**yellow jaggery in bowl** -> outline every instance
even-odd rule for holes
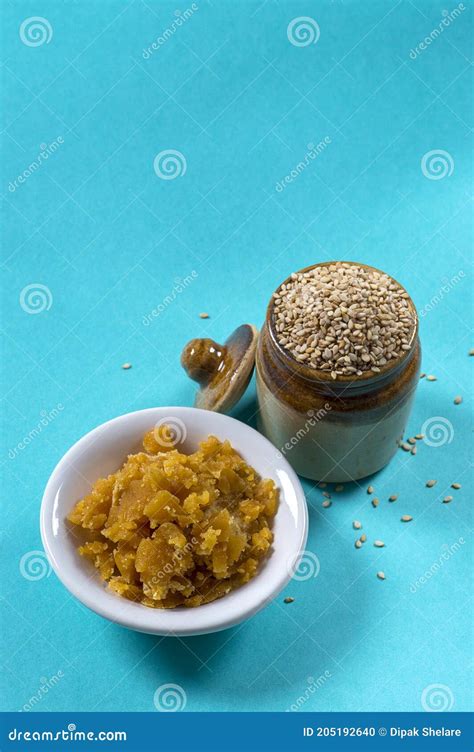
[[[63,585],[84,605],[103,617],[128,628],[151,634],[185,636],[209,633],[229,628],[253,616],[271,602],[288,583],[296,571],[307,541],[308,515],[304,492],[299,480],[284,455],[254,428],[225,414],[189,407],[168,407],[149,408],[122,415],[99,425],[83,436],[64,454],[51,474],[43,496],[40,517],[41,536],[50,564]],[[259,559],[255,576],[237,587],[235,574],[232,588],[224,596],[192,608],[181,605],[171,608],[149,608],[141,602],[118,596],[94,565],[78,554],[78,547],[93,543],[98,555],[111,545],[118,550],[112,562],[109,555],[101,558],[105,575],[132,577],[136,559],[135,550],[103,536],[101,531],[108,525],[114,538],[123,526],[120,520],[109,518],[115,476],[130,454],[158,458],[153,441],[157,436],[148,434],[143,447],[143,438],[150,426],[168,424],[173,432],[173,440],[159,433],[160,442],[166,442],[164,459],[169,464],[175,451],[184,456],[182,473],[205,436],[215,436],[222,448],[228,440],[242,462],[254,470],[255,475],[270,480],[277,490],[278,502],[275,516],[267,515],[273,539],[270,549]],[[156,507],[148,509],[149,515],[162,526],[162,507],[171,506],[159,496]],[[186,514],[196,514],[199,507],[209,513],[211,505],[202,507],[193,496]],[[242,499],[238,515],[251,518],[254,509]],[[86,498],[96,493],[94,502],[77,509],[78,501]],[[162,584],[163,576],[155,582],[146,577],[151,589]],[[225,577],[219,578],[213,574],[221,589],[228,584]],[[207,533],[206,545],[211,546],[214,533]],[[85,525],[68,522],[70,514]],[[169,561],[164,560],[165,578],[169,573]],[[179,520],[166,523],[183,529]],[[169,494],[182,498],[169,486]],[[221,563],[216,557],[215,565],[218,573]],[[146,562],[148,553],[145,548],[143,557]],[[187,546],[180,550],[186,557]],[[115,575],[109,571],[113,562]],[[188,527],[183,534],[190,537]],[[144,562],[138,561],[141,570]]]
[[[78,548],[80,555],[91,561],[111,590],[120,596],[153,608],[196,607],[220,598],[255,577],[262,562],[269,554],[273,539],[271,525],[278,507],[278,490],[272,479],[263,480],[229,443],[210,436],[200,442],[197,451],[187,454],[180,452],[168,426],[163,423],[144,435],[142,452],[129,455],[122,467],[106,478],[99,479],[88,494],[75,504],[67,519],[85,534],[85,541]]]

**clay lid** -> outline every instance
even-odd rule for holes
[[[243,324],[236,329],[222,345],[207,338],[191,340],[182,351],[181,364],[191,378],[201,386],[195,397],[195,407],[220,412],[229,411],[239,400],[247,387],[253,372],[258,334],[256,327],[250,324]]]

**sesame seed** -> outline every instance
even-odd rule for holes
[[[443,503],[449,503],[453,500],[453,496],[447,496],[443,498]]]
[[[461,404],[463,401],[463,400],[462,396],[459,395],[454,398],[454,404],[457,405]]]
[[[390,363],[405,356],[411,348],[410,341],[416,325],[414,313],[410,299],[404,288],[383,272],[355,264],[338,263],[319,265],[305,272],[295,272],[277,291],[273,298],[273,318],[278,342],[297,359],[312,368],[325,371],[334,381],[343,376],[360,376],[369,371],[378,373]]]
[[[344,489],[344,485],[340,484],[338,486],[337,484],[334,490],[336,491],[334,492],[342,492]]]
[[[198,314],[201,319],[207,319],[209,318],[209,314],[205,312],[202,312]]]
[[[326,500],[322,502],[322,507],[327,508],[329,508],[331,506],[332,502],[330,500]]]
[[[356,539],[354,546],[358,549],[362,547],[362,543],[359,538],[357,541]]]
[[[461,489],[461,484],[456,482],[454,483],[452,483],[451,486],[453,489],[457,490]]]
[[[369,487],[367,489],[367,493],[371,495],[372,494],[373,494],[375,489],[374,488],[373,486],[369,485]]]
[[[411,451],[411,447],[409,444],[405,443],[401,443],[401,445],[400,446],[403,451],[407,452]]]
[[[420,433],[415,435],[415,438],[417,441],[422,440],[425,438],[425,435]]]
[[[401,521],[404,522],[409,522],[413,520],[412,516],[408,515],[404,515],[401,517]]]
[[[359,541],[360,540],[363,543],[365,543],[367,539],[367,537],[365,533],[363,533],[360,537]]]
[[[398,495],[394,494],[390,496],[389,499],[390,502],[394,502],[398,499]]]
[[[375,540],[374,542],[374,546],[377,547],[384,547],[385,545],[385,543],[383,541],[379,540]]]
[[[121,367],[123,370],[127,370],[132,368],[132,366],[131,364],[127,362],[128,363],[124,363]]]
[[[431,488],[435,486],[437,482],[437,480],[428,480],[426,483],[426,487]]]
[[[362,525],[360,521],[356,520],[354,520],[352,524],[354,529],[361,529]]]
[[[288,604],[293,603],[295,599],[291,597],[285,597],[284,599],[284,603]]]
[[[385,573],[383,571],[379,571],[378,573],[377,571],[377,577],[381,580],[385,580],[386,578]]]
[[[427,381],[428,381],[432,382],[437,381],[437,377],[433,375],[429,375],[426,377]]]
[[[372,505],[375,509],[379,504],[379,499],[377,498],[373,498],[371,504],[372,502]]]

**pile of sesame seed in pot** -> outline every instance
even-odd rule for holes
[[[296,273],[274,293],[274,322],[277,341],[299,361],[319,370],[328,371],[333,379],[343,376],[362,376],[366,371],[378,372],[392,360],[398,358],[411,348],[410,342],[415,324],[415,317],[408,293],[390,277],[382,272],[354,264],[338,262],[330,265],[317,266],[309,271]]]

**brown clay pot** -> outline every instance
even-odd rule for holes
[[[413,315],[413,328],[409,350],[397,360],[392,360],[378,373],[367,371],[360,377],[342,376],[333,381],[327,372],[314,369],[298,361],[277,342],[275,331],[273,296],[267,310],[265,323],[260,333],[256,357],[257,390],[259,406],[259,428],[283,453],[299,474],[308,478],[333,482],[357,480],[378,471],[387,464],[397,450],[407,424],[418,380],[421,354],[418,333],[418,319],[414,305],[410,299]],[[305,271],[324,264],[319,264],[300,270]]]

